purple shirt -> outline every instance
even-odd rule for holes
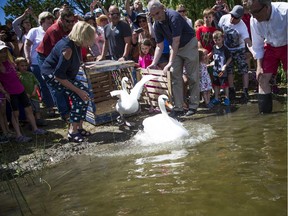
[[[10,95],[13,94],[19,94],[23,92],[24,91],[24,87],[21,82],[17,74],[15,67],[8,61],[4,61],[6,62],[2,62],[2,63],[5,68],[5,72],[3,73],[0,72],[0,81],[4,88]]]

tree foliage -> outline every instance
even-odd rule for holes
[[[24,10],[30,6],[34,9],[34,14],[37,15],[44,11],[48,11],[52,12],[53,8],[59,7],[65,3],[68,3],[74,10],[76,14],[83,15],[89,11],[89,5],[94,0],[7,0],[7,4],[3,8],[6,17],[11,17],[12,19],[17,17],[23,14]],[[159,0],[168,8],[175,9],[178,4],[184,4],[187,9],[190,18],[194,21],[199,18],[202,18],[202,11],[206,8],[212,7],[215,3],[215,0]],[[125,0],[100,0],[106,9],[108,9],[110,5],[115,4],[119,6],[123,6]],[[228,5],[232,9],[235,4],[241,4],[241,0],[227,0]],[[146,6],[148,0],[143,0],[144,6]],[[133,0],[131,0],[131,4],[133,4]]]
[[[35,16],[44,11],[48,11],[52,12],[53,8],[58,7],[65,3],[67,3],[74,9],[75,13],[82,15],[89,11],[89,6],[92,1],[93,0],[35,0],[8,0],[6,5],[3,7],[6,17],[15,18],[23,14],[24,10],[30,6],[34,9]],[[214,6],[215,0],[201,0],[203,1],[195,0],[163,0],[161,1],[166,7],[170,8],[175,9],[178,4],[184,4],[189,12],[189,17],[194,20],[202,17],[202,13],[203,9]],[[108,9],[109,5],[115,4],[119,6],[124,6],[124,0],[106,0],[102,2],[106,9]],[[227,3],[232,7],[236,3],[241,3],[241,0],[228,0]],[[143,2],[145,6],[147,2]],[[131,0],[131,5],[134,2]]]

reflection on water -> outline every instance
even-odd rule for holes
[[[242,107],[236,112],[220,116],[213,116],[184,122],[184,126],[189,130],[191,137],[171,143],[152,144],[143,140],[136,143],[135,139],[113,146],[107,150],[91,152],[87,155],[75,158],[41,174],[42,179],[47,182],[27,186],[23,183],[23,192],[34,215],[102,215],[115,215],[152,216],[156,215],[167,216],[173,215],[218,216],[242,215],[255,216],[287,216],[287,120],[286,111],[281,112],[283,108],[280,104],[273,108],[279,112],[263,116],[257,114],[257,107],[253,104]],[[1,199],[0,211],[8,215],[21,215],[14,200],[9,194]],[[25,215],[30,215],[28,208],[23,208]]]

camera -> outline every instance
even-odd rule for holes
[[[139,29],[135,29],[134,32],[136,32],[138,34],[144,31],[142,28],[137,28]]]

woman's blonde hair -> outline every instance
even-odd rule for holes
[[[84,21],[78,21],[73,27],[71,31],[68,36],[70,39],[76,43],[81,46],[84,44],[88,45],[92,45],[95,41],[95,32],[96,32],[94,27],[88,23]]]

